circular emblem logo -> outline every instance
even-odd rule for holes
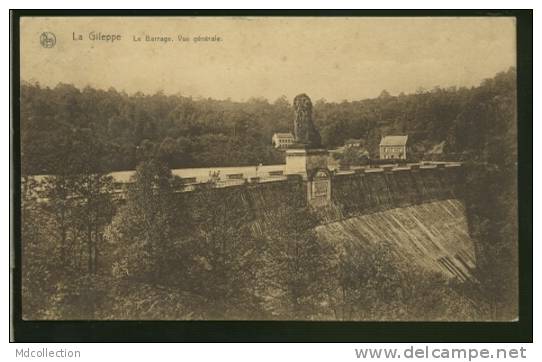
[[[56,36],[51,32],[43,32],[40,36],[40,44],[45,48],[51,48],[55,46],[56,42]]]

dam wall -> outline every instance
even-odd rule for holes
[[[464,281],[472,278],[472,272],[475,267],[475,257],[474,244],[468,233],[468,227],[464,205],[459,199],[445,199],[385,210],[356,216],[317,226],[316,231],[320,239],[330,243],[342,245],[347,252],[353,248],[368,252],[379,243],[386,242],[391,244],[396,255],[408,261],[419,265],[429,270],[441,273],[450,278],[456,278]]]
[[[283,179],[266,182],[250,183],[228,187],[203,189],[180,193],[183,200],[183,208],[189,208],[197,223],[210,223],[223,222],[236,227],[248,224],[254,232],[265,232],[266,225],[271,224],[274,217],[288,209],[309,207],[317,222],[316,233],[322,241],[343,245],[346,249],[355,248],[370,251],[373,246],[384,241],[393,244],[396,253],[429,270],[439,272],[451,278],[466,280],[471,278],[475,263],[474,244],[469,235],[465,209],[461,200],[462,166],[450,165],[421,168],[401,167],[382,169],[367,169],[338,173],[329,173],[329,194],[321,198],[322,202],[313,204],[311,198],[312,181],[299,175],[289,175]]]
[[[399,167],[388,169],[367,170],[335,175],[332,180],[332,190],[331,195],[332,205],[338,213],[337,217],[341,219],[359,214],[365,214],[395,208],[405,207],[433,201],[449,199],[460,198],[459,186],[462,178],[462,168],[459,166],[443,167],[420,168],[404,167]]]

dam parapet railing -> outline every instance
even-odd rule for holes
[[[210,188],[220,188],[237,187],[245,185],[266,184],[270,183],[285,182],[289,180],[297,180],[302,181],[301,175],[293,174],[286,176],[282,170],[274,170],[266,173],[262,173],[257,176],[250,176],[248,177],[241,173],[235,174],[228,174],[222,177],[212,180],[196,180],[195,177],[188,177],[182,178],[183,188],[178,192],[187,192]],[[428,170],[439,169],[447,169],[461,167],[462,163],[456,162],[422,161],[417,163],[395,164],[372,166],[353,166],[348,169],[332,169],[331,173],[333,177],[337,177],[353,175],[408,171]],[[124,182],[116,182],[115,193],[121,193],[125,192],[125,186],[129,185],[131,181],[125,179]],[[111,174],[115,180],[115,173]]]
[[[173,174],[182,173],[187,174],[180,178],[182,187],[176,192],[189,192],[212,188],[229,188],[233,187],[265,185],[290,182],[304,182],[303,176],[296,174],[284,174],[284,169],[285,165],[271,165],[269,166],[263,166],[264,171],[254,173],[254,169],[257,170],[257,166],[249,167],[240,167],[239,169],[246,172],[236,172],[227,174],[223,174],[213,178],[204,176],[201,170],[213,170],[213,168],[205,169],[197,169],[198,177],[189,174],[191,169],[181,169],[172,171]],[[405,163],[395,163],[365,166],[352,166],[347,169],[335,168],[330,170],[331,178],[338,181],[342,178],[347,176],[412,172],[440,169],[441,170],[461,168],[462,162],[422,161],[421,162]],[[113,177],[114,187],[114,195],[120,200],[125,198],[129,186],[132,182],[132,176],[136,171],[123,171],[119,172],[114,172],[109,175]],[[43,180],[48,176],[44,175],[32,176],[38,182]]]
[[[340,169],[334,170],[334,175],[337,176],[352,174],[369,173],[389,172],[390,171],[394,172],[403,171],[413,171],[422,169],[439,169],[461,167],[463,163],[459,162],[446,162],[426,161],[421,162],[401,164],[393,164],[373,166],[352,166],[348,169]]]

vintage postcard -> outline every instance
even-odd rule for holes
[[[501,16],[435,17],[193,16],[25,16],[20,18],[20,80],[19,91],[22,320],[30,321],[54,320],[172,321],[201,320],[314,321],[513,321],[518,319],[518,255],[516,17]]]

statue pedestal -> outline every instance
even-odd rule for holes
[[[290,148],[286,150],[286,163],[285,174],[300,174],[305,177],[312,171],[319,168],[327,168],[328,160],[328,153],[327,149],[319,149]]]

